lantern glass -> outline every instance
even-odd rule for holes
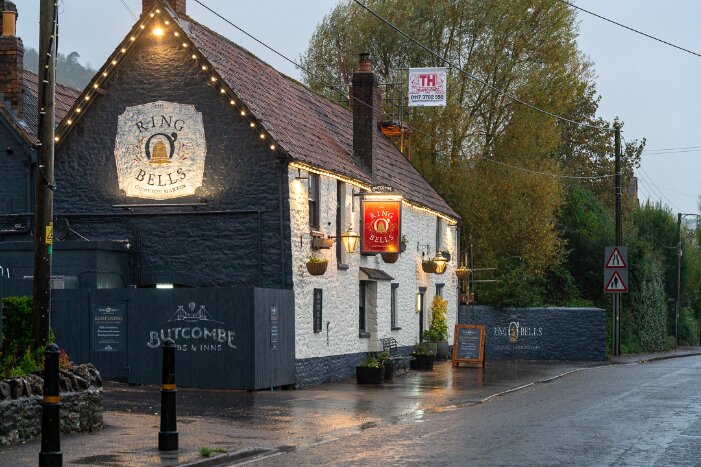
[[[442,274],[446,271],[447,261],[440,251],[434,259],[435,265],[436,265],[436,269],[435,273],[438,274]]]
[[[345,249],[346,253],[353,253],[358,245],[359,235],[353,232],[352,227],[353,226],[349,226],[348,230],[341,235],[341,239]]]

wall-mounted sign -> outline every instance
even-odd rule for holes
[[[93,305],[91,310],[92,332],[92,346],[94,351],[101,352],[118,352],[124,350],[124,344],[126,333],[126,318],[124,305]]]
[[[161,200],[193,195],[196,189],[202,185],[203,176],[207,151],[202,116],[194,106],[169,102],[160,101],[126,108],[123,114],[118,117],[117,134],[115,144],[115,157],[119,187],[129,197],[134,197]]]
[[[272,306],[270,310],[270,324],[271,350],[276,351],[278,350],[278,342],[280,333],[279,324],[280,323],[279,316],[279,312],[277,306]]]
[[[446,106],[447,84],[447,68],[410,68],[408,79],[409,88],[408,91],[408,106]]]
[[[392,186],[384,185],[373,185],[371,188],[371,192],[376,193],[392,193],[394,192],[394,188]]]
[[[361,254],[384,253],[395,253],[400,251],[401,213],[401,199],[391,199],[387,200],[380,198],[367,197],[363,200],[361,218],[363,223],[362,227],[361,246]]]

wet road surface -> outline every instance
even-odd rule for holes
[[[330,438],[314,446],[300,448],[259,461],[255,465],[595,465],[633,465],[638,466],[701,465],[701,356],[639,364],[607,366],[574,372],[546,384],[538,384],[492,399],[489,403],[452,407],[428,413],[414,422],[379,426],[341,439]]]

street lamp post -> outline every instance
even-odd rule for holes
[[[676,285],[675,314],[675,336],[676,344],[679,345],[679,325],[680,309],[681,287],[681,268],[682,246],[681,222],[684,217],[689,216],[698,216],[698,214],[688,213],[678,213],[677,226],[678,239],[677,252]]]

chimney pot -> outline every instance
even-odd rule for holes
[[[363,73],[372,73],[372,64],[369,53],[360,53],[359,56],[359,68],[358,72]]]
[[[1,22],[2,26],[2,36],[16,36],[16,20],[18,15],[16,7],[14,3],[9,1],[0,1],[0,11],[2,11],[2,18]]]

